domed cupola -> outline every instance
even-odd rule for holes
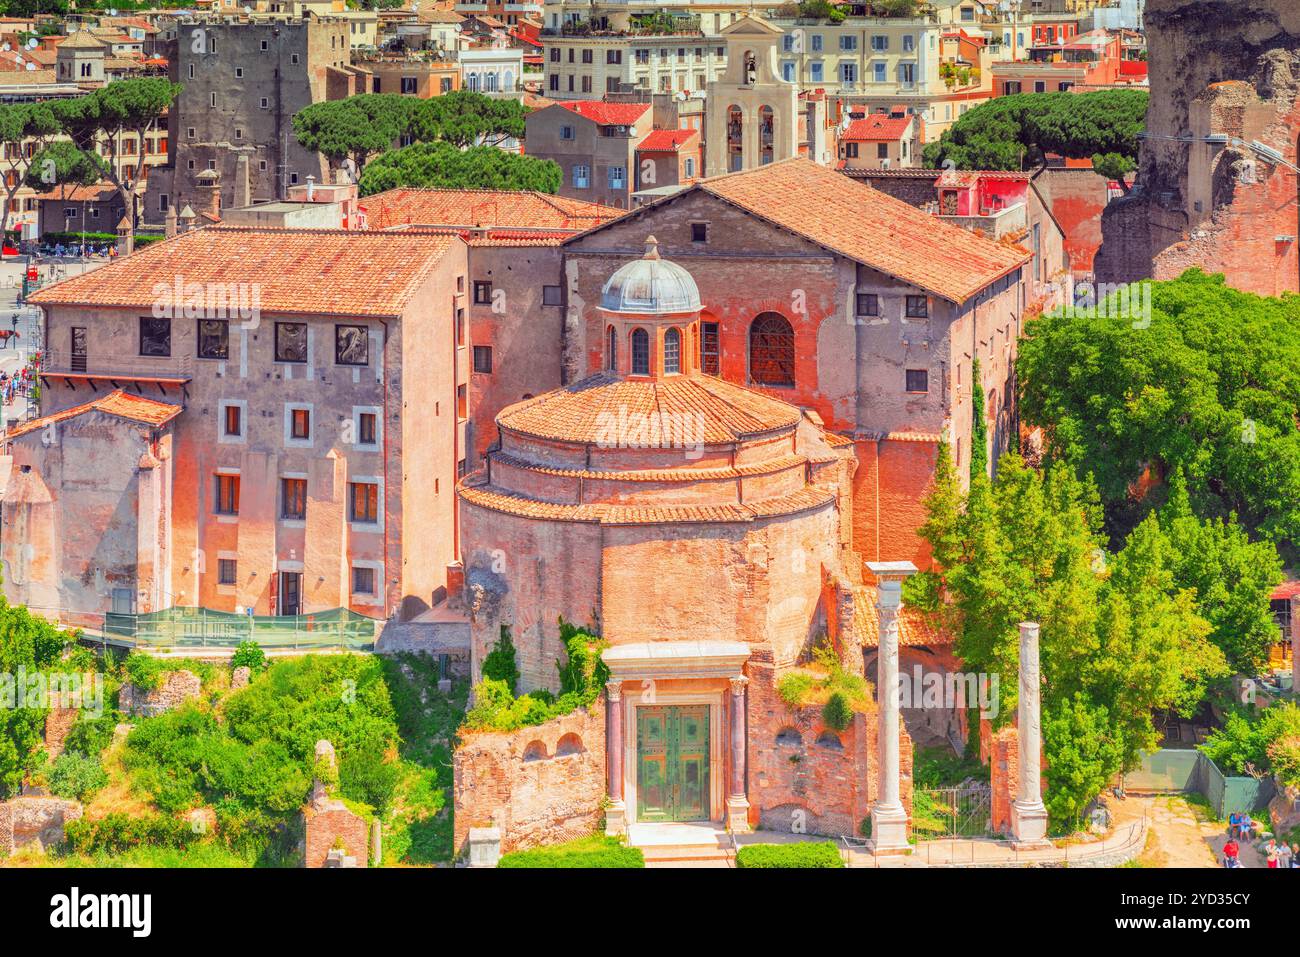
[[[609,278],[602,290],[601,307],[607,311],[644,316],[679,315],[698,312],[702,307],[696,282],[685,268],[660,257],[657,240],[651,235],[646,241],[645,255],[624,265]]]
[[[687,269],[660,257],[658,241],[652,235],[646,239],[646,255],[619,268],[603,286],[600,310],[606,320],[603,340],[604,368],[606,372],[632,377],[661,377],[698,372],[698,342],[701,302],[698,287]]]

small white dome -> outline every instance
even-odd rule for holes
[[[657,239],[652,236],[647,239],[645,256],[623,266],[609,278],[602,290],[602,308],[613,312],[644,314],[672,314],[697,311],[702,308],[697,285],[687,270],[676,264],[659,258]]]

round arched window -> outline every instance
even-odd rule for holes
[[[678,329],[669,329],[666,333],[664,343],[664,374],[681,373],[681,335]]]
[[[638,375],[650,375],[650,352],[648,331],[639,327],[631,333],[631,373]]]
[[[750,379],[754,384],[791,387],[795,385],[795,360],[794,337],[792,326],[783,316],[774,312],[765,312],[755,318],[750,329]]]
[[[617,333],[615,327],[611,325],[607,331],[607,348],[606,369],[614,372],[617,368]]]

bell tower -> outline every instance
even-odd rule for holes
[[[708,84],[707,157],[707,177],[754,168],[798,155],[799,130],[798,89],[797,84],[782,79],[778,71],[779,44],[784,34],[768,22],[753,16],[744,16],[719,32],[726,44],[727,69],[722,78]]]

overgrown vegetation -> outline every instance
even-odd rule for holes
[[[639,848],[627,846],[616,838],[603,835],[591,835],[561,844],[504,854],[497,865],[502,868],[575,868],[620,869],[644,867],[644,856]]]
[[[1228,714],[1222,728],[1213,731],[1199,748],[1226,774],[1243,775],[1274,774],[1284,786],[1300,786],[1300,708],[1294,702],[1283,702],[1262,710],[1238,708]]]
[[[931,545],[937,569],[914,576],[905,585],[905,601],[933,617],[955,636],[955,651],[968,671],[1000,675],[997,724],[1005,723],[1016,711],[1019,622],[1040,622],[1048,811],[1057,827],[1070,826],[1115,772],[1134,766],[1140,751],[1154,749],[1159,739],[1152,713],[1169,708],[1189,716],[1212,682],[1229,674],[1228,658],[1211,639],[1210,607],[1177,578],[1181,562],[1168,529],[1153,515],[1136,528],[1117,553],[1105,549],[1095,488],[1065,466],[1038,471],[1013,454],[1002,456],[995,481],[977,474],[964,494],[946,445],[940,451],[922,535]]]
[[[865,711],[869,704],[870,696],[865,679],[847,670],[829,640],[825,638],[813,647],[811,665],[786,672],[778,682],[778,694],[789,708],[795,709],[811,705],[821,705],[823,722],[835,731],[843,732],[850,727],[855,713]]]
[[[608,669],[599,656],[606,645],[595,635],[561,619],[559,623],[560,638],[566,649],[566,661],[555,663],[560,679],[559,696],[540,688],[515,698],[514,692],[519,674],[513,642],[508,628],[503,627],[498,642],[484,660],[483,679],[474,689],[474,705],[465,716],[462,731],[512,731],[521,727],[537,725],[595,703],[608,679]]]
[[[231,665],[232,671],[241,667],[249,667],[251,676],[255,676],[267,668],[267,658],[263,649],[255,641],[245,640],[238,645],[231,659]]]
[[[835,844],[831,842],[800,842],[788,844],[753,844],[740,847],[736,854],[736,868],[741,869],[770,868],[844,868],[845,865]]]

